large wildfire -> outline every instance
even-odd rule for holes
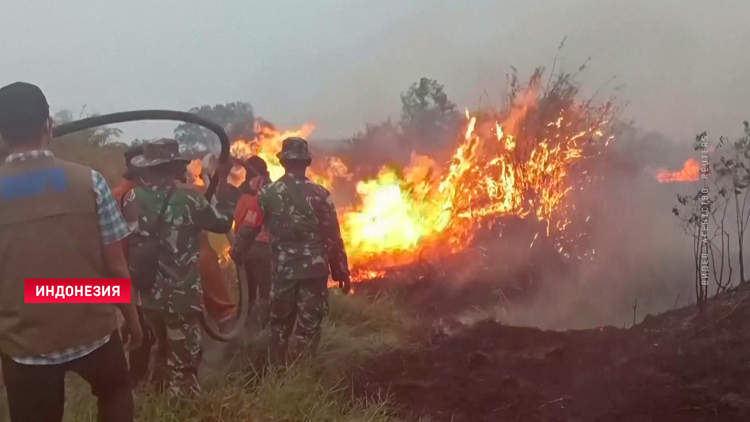
[[[467,247],[480,228],[493,226],[504,217],[512,216],[536,219],[542,228],[537,235],[552,239],[558,252],[567,256],[565,245],[572,237],[568,232],[575,206],[568,198],[573,191],[583,189],[590,178],[577,164],[601,150],[609,142],[608,125],[613,111],[610,103],[597,108],[577,101],[567,92],[546,92],[541,96],[538,80],[533,78],[531,84],[514,98],[512,105],[503,110],[466,111],[463,136],[457,140],[450,161],[438,164],[432,157],[414,154],[405,168],[383,167],[375,176],[355,180],[344,164],[345,159],[315,157],[316,166],[307,173],[310,178],[334,191],[339,184],[354,183],[356,188],[357,199],[350,204],[337,204],[342,233],[355,279],[374,278],[388,269],[428,257],[438,257],[457,252]],[[308,137],[314,128],[307,125],[295,131],[281,132],[266,125],[256,124],[256,139],[236,139],[231,148],[232,156],[242,159],[257,154],[267,162],[272,179],[277,180],[284,172],[276,156],[283,139],[289,136]],[[244,172],[230,177],[236,186],[244,177]],[[195,173],[201,168],[198,160],[191,165]]]

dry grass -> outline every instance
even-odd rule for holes
[[[316,362],[297,362],[284,371],[275,371],[260,378],[251,371],[239,369],[246,365],[229,364],[221,371],[205,380],[203,393],[193,400],[172,405],[162,396],[155,396],[145,391],[136,392],[136,419],[141,422],[198,421],[214,422],[227,421],[285,421],[376,422],[397,420],[384,402],[366,402],[353,398],[347,388],[346,373],[363,358],[377,352],[405,345],[407,323],[401,317],[393,301],[383,297],[373,302],[362,297],[352,296],[345,297],[332,290],[329,314],[325,322],[320,354]],[[57,140],[53,145],[53,152],[60,158],[89,166],[102,173],[111,185],[118,182],[124,170],[123,146],[94,147],[84,139],[70,137]],[[96,421],[95,401],[86,384],[74,374],[68,382],[65,421]],[[0,421],[9,420],[4,390],[0,388]],[[220,251],[222,241],[211,240]]]
[[[408,324],[400,315],[392,301],[385,297],[373,302],[361,297],[351,296],[346,297],[332,291],[330,311],[325,323],[320,355],[314,363],[307,361],[295,362],[284,370],[279,370],[260,376],[252,371],[229,369],[206,380],[203,393],[194,399],[180,403],[169,403],[164,396],[155,396],[146,391],[136,392],[136,419],[142,422],[173,421],[293,421],[368,422],[398,421],[385,402],[367,402],[356,399],[349,394],[346,373],[364,357],[392,348],[404,346]],[[85,383],[76,376],[71,375],[68,386],[65,421],[96,421],[95,401]],[[8,420],[4,394],[0,400],[1,420]],[[237,368],[245,365],[230,365]]]

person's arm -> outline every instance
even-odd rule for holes
[[[193,222],[199,229],[215,233],[227,233],[232,229],[233,217],[233,211],[230,205],[223,201],[218,202],[214,205],[210,204],[206,198],[196,192],[192,192],[189,199],[194,205],[190,211]]]
[[[102,257],[105,270],[111,278],[131,278],[124,256],[121,241],[127,237],[131,232],[120,210],[118,203],[114,200],[111,191],[102,175],[92,170],[92,175],[96,200],[99,227],[102,246]],[[125,320],[126,326],[131,336],[131,342],[130,347],[137,347],[142,340],[143,335],[138,318],[135,306],[132,302],[115,304],[122,314]]]
[[[121,213],[123,210],[124,199],[128,192],[132,191],[132,185],[127,182],[123,182],[112,190],[112,194],[114,198],[118,203]],[[127,263],[128,251],[128,241],[127,237],[120,240],[120,242],[125,260]]]
[[[113,278],[129,279],[130,277],[128,266],[123,253],[121,242],[109,243],[103,246],[103,258],[104,264],[109,276]],[[129,330],[136,324],[140,329],[140,324],[135,305],[131,300],[131,303],[119,303],[115,304],[121,313]]]
[[[326,245],[326,249],[328,256],[332,279],[338,282],[348,284],[350,275],[348,265],[348,261],[341,233],[336,210],[332,197],[326,189],[322,188],[319,205],[316,209],[320,230]]]

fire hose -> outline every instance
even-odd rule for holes
[[[60,125],[53,128],[53,137],[57,138],[68,134],[101,126],[127,122],[147,120],[163,120],[178,121],[200,125],[212,131],[218,136],[221,146],[221,151],[219,157],[219,163],[224,164],[230,162],[230,140],[224,129],[217,123],[192,113],[166,110],[142,110],[100,115]],[[205,309],[201,317],[201,324],[209,336],[219,341],[226,342],[236,337],[245,327],[250,309],[248,286],[245,272],[237,268],[237,275],[240,297],[238,313],[238,317],[234,327],[227,334],[222,334],[214,322],[206,314]],[[218,168],[211,176],[205,192],[205,197],[210,202],[218,187],[219,181]],[[234,242],[234,237],[231,232],[226,235],[231,246]],[[255,171],[251,167],[249,171]]]

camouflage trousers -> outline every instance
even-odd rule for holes
[[[199,321],[200,313],[176,314],[143,309],[144,316],[152,330],[156,340],[156,356],[154,360],[154,369],[152,377],[152,381],[160,391],[167,390],[170,396],[187,395],[200,392],[200,387],[198,381],[198,371],[202,358],[201,338]]]
[[[285,360],[288,351],[293,356],[298,356],[305,352],[315,354],[320,339],[321,323],[328,310],[328,303],[327,276],[308,279],[296,280],[282,280],[274,279],[271,290],[271,306],[268,325],[271,357],[274,361]],[[288,345],[292,332],[294,332],[294,350],[288,350]]]

